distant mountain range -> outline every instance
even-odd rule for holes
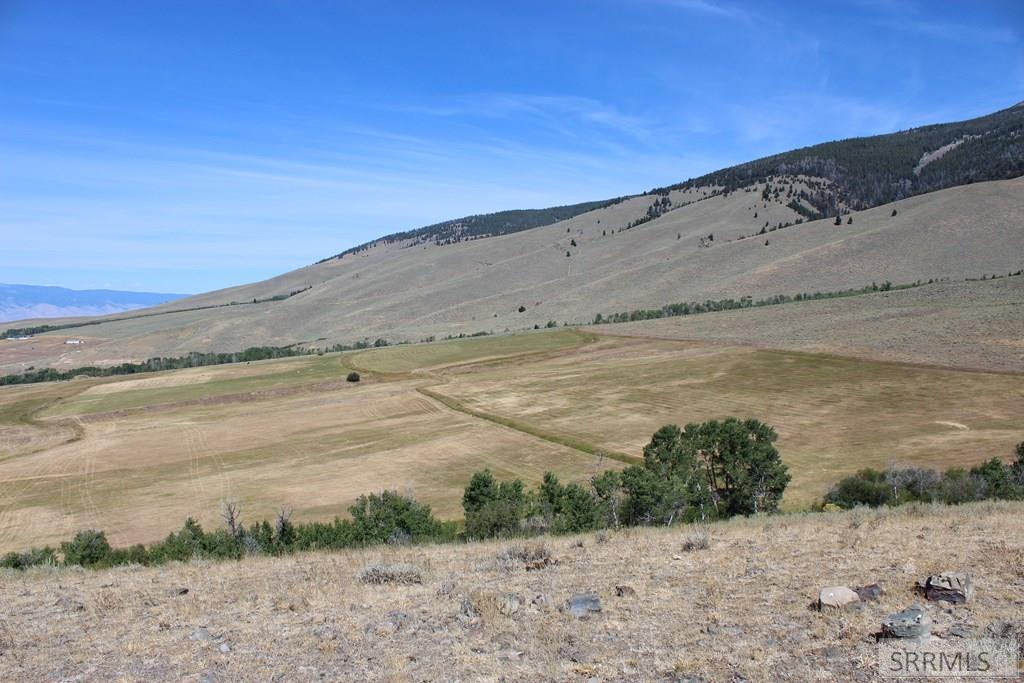
[[[0,322],[28,319],[106,315],[155,305],[183,298],[186,294],[121,291],[100,289],[92,290],[75,290],[59,287],[0,283]]]

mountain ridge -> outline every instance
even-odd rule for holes
[[[319,263],[364,251],[372,246],[409,240],[412,246],[426,242],[441,244],[501,235],[547,225],[636,197],[655,195],[665,197],[670,191],[713,186],[727,193],[776,176],[803,176],[825,178],[838,187],[806,191],[795,199],[810,205],[795,209],[809,219],[833,217],[846,210],[862,210],[915,195],[964,184],[1017,177],[1024,174],[1024,110],[1024,100],[1005,109],[971,119],[915,127],[894,132],[822,142],[731,166],[683,181],[633,195],[541,209],[514,209],[461,217],[410,230],[387,234],[323,259]],[[950,146],[961,151],[955,155],[942,153],[932,162],[922,163],[926,156]],[[895,173],[883,173],[875,165],[895,166]],[[880,153],[886,145],[895,148],[890,155]]]
[[[769,172],[807,152],[801,150],[722,170],[730,176],[709,176],[698,187],[693,180],[649,193],[561,208],[574,215],[552,224],[524,227],[504,218],[476,224],[487,229],[474,234],[449,232],[461,219],[442,224],[449,233],[408,231],[403,239],[382,238],[354,250],[263,281],[205,293],[148,309],[141,315],[88,319],[88,329],[39,333],[32,353],[0,347],[0,371],[15,372],[29,365],[108,364],[198,352],[232,352],[252,346],[304,345],[321,348],[365,340],[416,341],[485,332],[499,334],[548,326],[590,323],[594,317],[685,302],[862,288],[874,282],[908,283],[946,278],[954,281],[1021,270],[1024,251],[1024,177],[972,182],[923,193],[900,180],[899,186],[912,195],[867,209],[855,210],[856,196],[844,193],[843,178]],[[1024,172],[1024,108],[969,126],[997,125],[985,146],[967,140],[937,156],[935,152],[965,135],[962,123],[932,125],[926,146],[919,141],[899,147],[901,175],[912,174],[925,155],[932,155],[920,175],[947,169],[934,177],[949,183],[973,169],[979,174]],[[89,342],[71,358],[48,346],[66,334],[85,335]],[[859,154],[865,159],[903,133],[868,138]],[[836,199],[838,216],[820,218],[823,197]],[[888,187],[873,169],[886,166],[864,162],[864,178]],[[993,155],[1007,162],[999,167],[984,166]],[[534,222],[551,217],[541,210],[530,214]],[[857,140],[835,148],[845,154]],[[11,328],[33,327],[29,320]]]
[[[145,292],[105,289],[94,289],[78,290],[56,286],[31,285],[0,283],[0,323],[27,318],[51,318],[75,316],[93,316],[110,314],[147,307],[186,297],[188,294]]]

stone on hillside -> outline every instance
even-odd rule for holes
[[[860,601],[858,594],[849,588],[844,586],[832,586],[821,589],[818,601],[818,609],[823,611],[829,609],[841,609]]]
[[[404,564],[378,564],[366,567],[359,574],[357,578],[361,583],[378,585],[389,584],[407,585],[422,583],[422,570],[414,565]]]
[[[207,641],[212,639],[211,635],[207,628],[201,627],[196,629],[190,634],[189,639],[195,641]]]
[[[592,613],[601,612],[601,604],[599,595],[594,592],[586,592],[588,593],[577,594],[570,597],[567,602],[567,610],[574,616],[578,618],[582,618],[587,616]]]
[[[409,621],[409,616],[404,612],[397,610],[392,610],[387,613],[381,621],[367,626],[366,631],[371,632],[380,637],[385,637],[393,635],[404,628]]]
[[[882,624],[882,637],[887,638],[911,638],[922,639],[928,637],[931,632],[931,620],[920,606],[915,605],[907,609],[888,616]]]
[[[970,574],[958,572],[944,572],[937,575],[930,576],[923,582],[919,582],[918,588],[928,600],[937,601],[943,600],[953,604],[966,603],[973,594],[973,584]]]
[[[884,591],[880,585],[876,583],[854,588],[853,590],[858,596],[861,601],[877,601],[884,593]]]
[[[544,611],[550,610],[552,607],[552,600],[546,593],[536,593],[531,600],[531,604],[538,609]]]
[[[521,598],[516,593],[503,593],[498,598],[497,603],[498,611],[505,616],[510,616],[518,612],[522,602]]]
[[[616,595],[619,597],[634,597],[638,594],[635,589],[628,585],[616,585],[615,588]]]

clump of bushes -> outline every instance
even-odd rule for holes
[[[0,568],[17,569],[26,569],[33,566],[50,565],[56,565],[57,561],[56,554],[53,548],[47,546],[43,548],[36,548],[23,552],[10,552],[5,554],[0,560]]]
[[[658,430],[644,450],[644,464],[631,466],[621,472],[607,471],[592,478],[588,485],[576,483],[562,484],[554,474],[547,473],[538,489],[527,493],[522,481],[497,482],[489,469],[474,474],[463,496],[467,539],[528,535],[543,532],[569,534],[621,526],[662,525],[776,511],[790,477],[773,444],[777,436],[772,428],[755,420],[728,419],[688,425],[683,429],[671,424]]]
[[[436,520],[428,506],[393,491],[363,495],[349,509],[352,520],[336,518],[331,522],[295,523],[286,510],[282,510],[273,521],[263,520],[246,527],[240,520],[240,508],[234,503],[226,505],[224,512],[225,528],[207,532],[194,518],[188,518],[180,530],[171,533],[163,540],[147,547],[140,544],[125,548],[112,548],[103,531],[81,530],[70,540],[60,544],[60,561],[55,550],[48,547],[21,553],[9,553],[0,559],[0,567],[20,569],[42,564],[58,564],[96,568],[128,564],[157,565],[173,561],[187,562],[197,558],[217,560],[238,559],[250,555],[281,555],[299,551],[359,547],[387,543],[418,543],[451,541],[456,539],[456,523]]]
[[[349,373],[346,378],[346,381],[355,383],[356,382],[360,382],[361,378],[358,372],[353,371]]]
[[[366,567],[359,574],[357,578],[362,583],[376,585],[393,584],[402,585],[422,584],[422,572],[420,568],[414,565],[406,564],[378,564]]]
[[[695,528],[688,533],[685,538],[682,547],[683,552],[689,552],[709,549],[711,540],[709,529],[703,525]]]
[[[990,499],[1024,500],[1024,442],[1016,447],[1016,461],[1006,465],[998,458],[993,458],[969,470],[957,467],[941,473],[931,469],[891,467],[884,471],[867,468],[841,480],[825,495],[824,503],[846,508],[862,505],[871,507],[892,506],[910,502],[935,502],[954,504]]]
[[[538,570],[557,563],[544,543],[531,543],[533,544],[514,545],[497,553],[496,560],[499,568],[509,572],[519,569],[530,571]]]

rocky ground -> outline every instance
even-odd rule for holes
[[[910,506],[895,510],[777,516],[715,524],[703,532],[694,528],[646,529],[534,541],[392,548],[150,568],[132,567],[98,572],[52,569],[0,576],[0,680],[43,681],[151,680],[166,681],[476,680],[870,681],[879,678],[876,638],[886,617],[920,600],[938,638],[1021,630],[1024,603],[1024,503],[998,503],[951,508]],[[971,573],[975,591],[966,603],[930,602],[914,590],[918,580],[949,570]],[[823,587],[874,584],[884,589],[879,598],[821,612],[813,607]]]

